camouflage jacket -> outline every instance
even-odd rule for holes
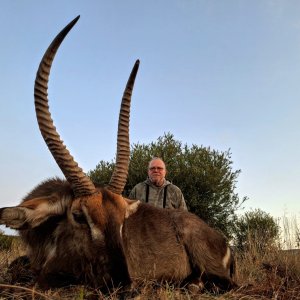
[[[166,197],[165,208],[177,208],[187,210],[187,207],[185,202],[184,197],[181,191],[177,186],[166,180],[165,180],[164,184],[160,187],[153,185],[149,179],[148,179],[143,182],[139,183],[135,186],[130,193],[129,198],[132,199],[137,199],[143,201],[141,202],[146,202],[147,186],[149,187],[148,203],[158,207],[163,207],[165,187],[167,186],[166,193]]]

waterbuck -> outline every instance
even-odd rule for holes
[[[27,253],[31,267],[39,284],[44,287],[58,286],[68,284],[84,283],[98,288],[128,284],[135,281],[152,279],[177,283],[196,283],[200,285],[215,285],[224,290],[231,289],[234,285],[232,278],[232,254],[223,235],[209,226],[195,215],[186,211],[157,208],[136,200],[129,200],[121,195],[127,179],[129,160],[129,121],[131,94],[140,61],[136,62],[131,73],[123,95],[119,118],[116,163],[112,177],[107,187],[96,187],[75,161],[67,149],[56,130],[49,110],[47,93],[50,70],[55,55],[63,40],[79,18],[79,15],[63,29],[52,42],[42,58],[36,77],[34,91],[36,115],[40,130],[44,140],[66,179],[52,178],[41,183],[30,192],[18,206],[0,208],[0,223],[17,230],[28,249]]]

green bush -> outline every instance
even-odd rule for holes
[[[279,237],[279,226],[276,221],[272,216],[265,212],[259,209],[254,210],[246,213],[237,219],[235,228],[234,241],[235,245],[239,250],[246,251],[254,247],[258,251],[264,252],[269,249],[270,246],[275,246],[278,241]]]
[[[123,194],[127,197],[134,185],[146,179],[148,163],[153,156],[161,157],[165,161],[167,168],[167,179],[179,187],[182,191],[186,201],[189,211],[194,213],[212,226],[219,229],[228,237],[232,237],[234,227],[236,218],[235,212],[246,199],[246,197],[240,198],[235,189],[238,175],[240,174],[240,170],[233,170],[230,150],[223,152],[217,151],[210,148],[196,145],[188,146],[175,139],[172,134],[166,133],[155,141],[148,144],[133,144],[131,147],[131,152],[128,179]],[[91,170],[88,174],[95,183],[102,184],[107,184],[112,174],[114,167],[114,162],[109,162],[101,161],[94,170]]]

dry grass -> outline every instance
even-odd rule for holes
[[[11,250],[0,253],[0,299],[65,299],[80,300],[86,299],[90,300],[99,299],[113,300],[120,299],[151,300],[158,299],[165,300],[198,299],[241,300],[267,299],[286,300],[300,300],[300,250],[294,251],[286,251],[278,250],[278,247],[270,247],[264,251],[258,251],[254,241],[249,248],[247,252],[236,254],[236,270],[237,268],[236,280],[239,286],[236,290],[220,295],[216,295],[205,293],[195,295],[183,288],[180,289],[166,284],[160,284],[153,282],[146,282],[137,287],[134,292],[121,294],[119,290],[112,291],[108,294],[104,295],[99,291],[83,286],[73,286],[66,288],[54,289],[46,291],[42,291],[31,282],[24,284],[13,282],[12,277],[16,279],[22,277],[22,270],[15,268],[15,274],[7,273],[8,267],[13,259],[23,254],[22,246],[16,242]]]

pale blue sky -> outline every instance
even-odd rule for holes
[[[1,139],[0,158],[1,167],[0,190],[0,207],[18,204],[22,197],[43,179],[62,174],[47,149],[38,130],[33,105],[33,87],[35,75],[41,57],[56,34],[77,15],[82,16],[60,48],[53,67],[49,87],[50,106],[53,118],[62,138],[77,161],[85,171],[92,170],[101,159],[109,161],[114,159],[118,112],[123,89],[134,61],[139,58],[141,63],[132,101],[131,128],[131,143],[149,143],[165,132],[170,132],[183,143],[208,146],[221,151],[231,149],[234,168],[243,170],[237,181],[237,191],[241,197],[249,196],[244,209],[259,208],[276,217],[291,214],[300,217],[300,36],[300,1],[255,1],[172,0],[150,1],[131,0],[125,1],[64,1],[60,0],[42,1],[1,0],[0,5],[0,71],[1,92],[0,103],[0,135]]]

